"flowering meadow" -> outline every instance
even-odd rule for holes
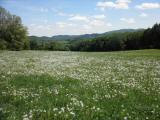
[[[0,120],[160,120],[160,50],[142,50],[138,51],[112,52],[63,52],[41,51],[0,51]]]

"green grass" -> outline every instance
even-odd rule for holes
[[[23,51],[19,52],[3,51],[0,54],[1,69],[0,72],[0,119],[5,120],[55,120],[109,120],[143,120],[147,119],[152,120],[160,120],[160,54],[160,50],[139,50],[141,51],[110,52],[106,53],[98,52],[91,53],[83,52],[84,53],[76,52],[58,52],[36,51]]]

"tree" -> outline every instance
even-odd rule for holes
[[[149,29],[145,30],[142,41],[141,42],[141,46],[142,44],[143,48],[160,48],[160,24],[157,24],[157,23],[151,28],[147,28]]]
[[[0,40],[0,50],[5,50],[7,47],[7,42],[5,40],[1,39]]]
[[[29,49],[29,41],[27,35],[27,28],[23,26],[22,22],[20,17],[15,15],[10,14],[7,10],[1,7],[0,8],[0,41],[1,39],[0,43],[2,47],[3,45],[3,49],[16,50]]]
[[[141,42],[143,35],[144,31],[142,30],[140,31],[138,31],[128,34],[125,41],[125,49],[128,50],[134,50],[141,49],[142,48],[141,43]]]

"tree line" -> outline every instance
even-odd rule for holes
[[[62,51],[111,51],[128,50],[149,49],[160,49],[160,24],[156,23],[152,28],[149,28],[145,30],[138,30],[135,32],[128,32],[120,33],[122,32],[116,33],[108,34],[104,36],[94,38],[75,40],[57,40],[59,41],[53,40],[38,40],[37,38],[33,37],[28,37],[27,28],[23,25],[20,17],[15,15],[13,15],[6,10],[4,8],[0,7],[0,49],[3,50],[7,49],[8,50],[23,50],[27,49],[34,50],[41,50]]]
[[[69,48],[68,41],[56,41],[52,40],[48,41],[44,40],[38,41],[40,40],[36,40],[32,38],[32,40],[30,40],[30,49],[33,50],[42,50],[57,51],[69,51],[70,49]]]
[[[110,35],[105,36],[96,38],[90,40],[76,41],[72,44],[71,45],[70,49],[74,51],[112,51],[127,50],[131,50],[148,49],[160,49],[160,24],[156,23],[152,28],[149,28],[145,30],[139,30],[135,32],[116,33],[114,33]]]

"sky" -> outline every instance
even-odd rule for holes
[[[43,36],[66,35],[78,35],[82,34],[101,33],[113,30],[124,29],[135,29],[152,27],[156,23],[160,23],[160,0],[0,0],[0,6],[4,7],[11,13],[20,16],[24,25],[28,28],[29,35]]]

